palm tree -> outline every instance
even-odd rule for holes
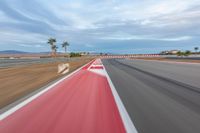
[[[66,41],[65,40],[62,44],[62,46],[65,50],[65,53],[67,53],[67,46],[71,45]]]
[[[54,56],[56,56],[56,54],[58,47],[56,45],[52,45],[51,49],[52,49]]]
[[[56,53],[57,47],[55,43],[56,43],[56,39],[54,38],[49,38],[47,43],[51,45],[51,49],[52,51],[51,55],[57,54]]]
[[[197,53],[199,49],[200,48],[196,47],[194,48],[195,52],[196,53]]]

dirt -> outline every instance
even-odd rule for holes
[[[25,66],[16,67],[8,68],[4,68],[0,69],[0,108],[2,108],[7,105],[24,96],[34,91],[35,90],[40,88],[53,81],[64,75],[62,75],[57,73],[57,67],[59,63],[60,62],[55,62],[57,63],[36,64]],[[68,62],[70,65],[70,69],[68,73],[68,74],[76,69],[92,60],[91,58],[84,58],[74,61]]]

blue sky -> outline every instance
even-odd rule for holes
[[[58,42],[59,51],[63,51],[61,45],[62,41],[67,40],[71,45],[69,51],[109,52],[112,53],[155,53],[164,50],[176,49],[187,50],[192,50],[196,46],[200,47],[200,0],[0,0],[0,50],[21,50],[31,52],[49,51],[50,47],[46,44],[48,37],[56,37]]]

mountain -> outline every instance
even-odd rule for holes
[[[3,50],[5,51],[0,51],[0,54],[45,54],[46,55],[47,54],[51,54],[51,52],[27,52],[15,50]],[[57,52],[57,54],[64,54],[61,52]]]
[[[0,54],[28,54],[30,53],[22,51],[12,50],[6,50],[4,51],[0,51]]]

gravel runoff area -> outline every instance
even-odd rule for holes
[[[45,60],[45,59],[40,60],[41,62],[35,61],[37,62],[33,62],[31,59],[29,63],[28,60],[23,60],[22,62],[26,62],[23,66],[21,62],[17,66],[18,62],[17,62],[13,60],[12,63],[15,62],[15,68],[14,66],[10,67],[6,67],[0,68],[0,109],[29,94],[30,93],[35,91],[53,81],[64,76],[65,75],[58,74],[57,71],[57,67],[59,63],[69,63],[70,65],[70,69],[68,73],[72,72],[73,71],[83,65],[89,62],[89,61],[93,59],[91,57],[87,58],[81,57],[83,58],[74,58],[63,60],[65,59],[61,60],[55,61],[55,59],[49,59]]]

